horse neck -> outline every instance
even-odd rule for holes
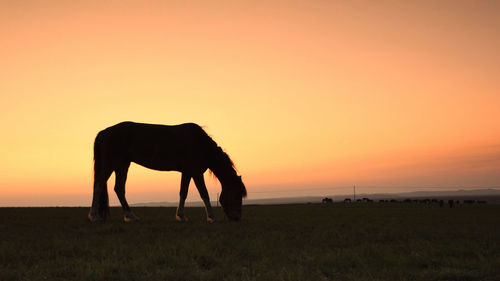
[[[219,166],[217,167],[213,166],[215,167],[210,167],[210,169],[217,178],[221,183],[226,183],[230,182],[230,180],[236,176],[236,171],[231,167]]]
[[[227,155],[223,155],[222,157],[218,157],[218,161],[214,161],[213,164],[209,168],[221,183],[226,183],[230,182],[233,178],[237,176],[236,171],[234,168],[232,163]]]

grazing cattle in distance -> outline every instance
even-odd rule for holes
[[[326,197],[322,199],[322,203],[333,203],[333,200],[330,198]]]
[[[488,202],[483,200],[478,200],[477,203],[480,204],[485,204]]]
[[[449,200],[448,203],[450,208],[453,208],[454,206],[454,200]]]
[[[466,204],[471,204],[475,203],[475,200],[464,200],[463,203]]]
[[[443,207],[444,205],[444,200],[440,200],[439,203],[440,207]]]
[[[349,198],[345,198],[343,202],[346,203],[351,203],[351,199]]]

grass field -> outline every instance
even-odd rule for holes
[[[378,203],[372,204],[340,204],[312,205],[245,206],[243,222],[221,221],[211,225],[205,222],[204,210],[200,208],[187,208],[188,223],[174,222],[175,208],[134,208],[135,213],[143,220],[130,224],[121,221],[121,209],[113,208],[111,218],[103,223],[89,223],[86,218],[88,208],[0,208],[0,280],[500,280],[500,205],[461,206],[453,209],[419,204]],[[218,208],[219,219],[224,217]]]

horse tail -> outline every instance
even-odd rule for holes
[[[106,182],[103,182],[102,176],[104,173],[103,161],[102,156],[101,147],[103,143],[103,131],[98,133],[95,139],[94,146],[94,196],[98,196],[98,198],[93,199],[98,201],[98,214],[103,218],[109,217],[110,212],[109,203],[109,199]],[[97,188],[100,190],[95,190]]]
[[[94,182],[96,179],[97,175],[101,170],[102,168],[101,157],[99,149],[100,145],[102,142],[102,132],[99,132],[95,139],[94,144],[93,150],[94,170]]]

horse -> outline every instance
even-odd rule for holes
[[[242,213],[242,198],[247,196],[246,188],[241,178],[236,172],[234,164],[228,155],[198,124],[188,123],[177,125],[163,125],[139,123],[126,121],[107,128],[98,133],[94,142],[94,176],[92,205],[87,218],[92,222],[106,219],[110,215],[107,182],[112,173],[115,172],[115,184],[114,189],[123,209],[125,223],[140,219],[131,210],[125,197],[125,184],[129,167],[132,162],[150,169],[162,171],[181,171],[180,198],[175,220],[182,221],[188,220],[184,214],[184,205],[187,195],[190,182],[192,178],[204,203],[208,222],[214,222],[216,217],[212,208],[204,180],[204,173],[208,168],[221,184],[222,190],[219,200],[226,216],[231,220],[237,221],[241,219]]]

